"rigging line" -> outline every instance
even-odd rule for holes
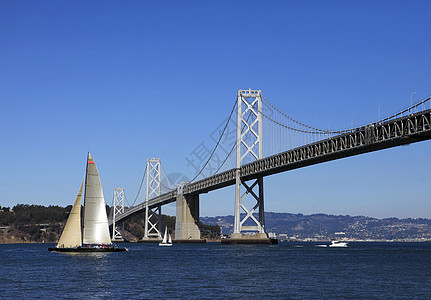
[[[132,207],[134,206],[137,200],[141,190],[145,177],[147,170],[147,165],[146,165],[143,177],[142,178],[140,186],[138,192],[134,201],[132,205]]]
[[[229,117],[223,130],[221,135],[220,135],[219,139],[214,148],[210,156],[202,168],[199,172],[190,182],[193,182],[203,171],[208,164],[215,152],[225,132],[230,120],[232,116],[238,101],[235,101],[235,103],[230,113]]]
[[[273,108],[278,112],[284,116],[285,117],[298,124],[303,126],[314,130],[323,132],[327,132],[327,130],[320,129],[307,125],[292,118],[282,112],[265,98],[265,97],[262,96],[262,100],[263,99]],[[337,131],[333,133],[340,133]]]

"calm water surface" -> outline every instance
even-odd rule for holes
[[[157,244],[122,244],[131,250],[125,253],[64,254],[47,252],[47,248],[54,244],[34,244],[0,245],[0,299],[7,299],[56,299],[60,298],[75,299],[163,299],[176,298],[199,299],[241,299],[246,298],[293,299],[431,299],[431,243],[350,243],[348,248],[320,248],[311,243],[282,243],[278,245],[223,245],[217,244],[195,245],[175,245],[171,247],[158,247]]]

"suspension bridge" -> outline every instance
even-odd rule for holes
[[[218,132],[218,139],[208,158],[191,181],[176,184],[169,179],[158,158],[148,159],[145,173],[135,203],[140,195],[145,182],[145,198],[143,202],[126,208],[124,201],[124,189],[116,188],[114,192],[113,213],[109,221],[113,228],[113,239],[122,239],[116,224],[135,214],[145,212],[144,240],[156,240],[161,238],[161,206],[176,202],[175,242],[203,242],[197,224],[199,220],[199,195],[228,186],[235,186],[234,230],[230,238],[223,240],[227,243],[270,243],[271,240],[265,230],[263,178],[267,176],[299,168],[343,158],[431,139],[431,96],[403,110],[381,120],[358,127],[335,131],[313,127],[298,121],[280,111],[262,95],[261,90],[238,90],[237,99],[225,124]],[[162,181],[162,172],[166,180]],[[249,207],[251,199],[253,205]]]

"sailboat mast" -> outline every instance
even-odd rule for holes
[[[85,208],[87,200],[87,183],[88,165],[88,160],[90,155],[89,151],[87,154],[86,163],[85,181],[84,190],[84,208],[82,213],[81,230],[81,237],[83,243],[84,235],[84,228],[85,212]]]

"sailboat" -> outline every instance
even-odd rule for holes
[[[88,152],[85,182],[84,207],[84,211],[83,226],[81,226],[81,202],[84,179],[82,182],[74,204],[61,236],[56,246],[52,248],[48,248],[49,251],[66,252],[118,252],[127,251],[127,248],[120,248],[112,243],[110,238],[104,198],[99,176],[95,163],[89,152]]]
[[[162,242],[158,244],[160,245],[158,246],[172,246],[173,242],[172,244],[172,241],[170,233],[169,236],[167,232],[167,228],[166,226],[164,236]],[[168,239],[167,237],[168,235]]]

